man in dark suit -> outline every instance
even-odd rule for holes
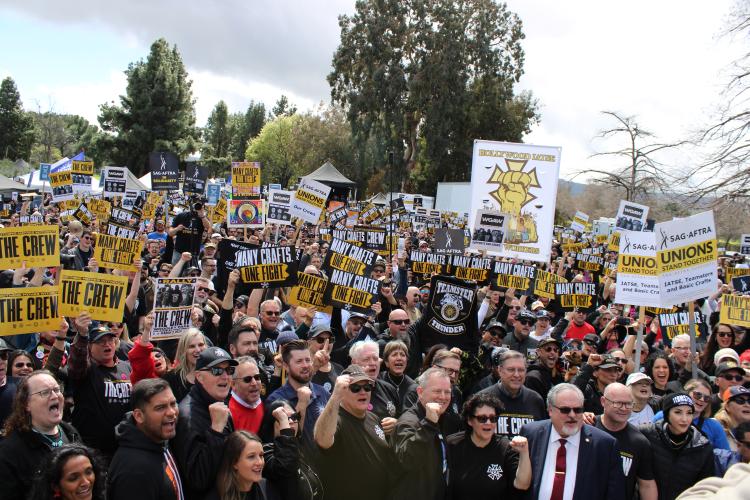
[[[580,389],[571,384],[563,383],[552,388],[548,394],[547,403],[550,420],[527,423],[521,430],[521,435],[528,439],[532,468],[533,483],[527,494],[528,498],[543,500],[625,500],[625,490],[623,470],[616,440],[605,432],[583,423],[584,396]]]

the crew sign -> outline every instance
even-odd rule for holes
[[[12,269],[19,268],[25,262],[27,268],[38,267],[51,267],[60,265],[59,254],[59,230],[57,226],[44,225],[40,226],[10,227],[0,229],[0,269]]]
[[[93,319],[102,321],[121,322],[123,317],[128,280],[127,276],[115,276],[107,274],[64,270],[63,269],[60,280],[58,304],[60,314],[64,316],[76,317],[82,312],[87,311]]]

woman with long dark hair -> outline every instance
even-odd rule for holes
[[[24,378],[31,374],[33,371],[41,368],[41,363],[25,350],[19,349],[10,353],[8,360],[8,369],[10,377]]]
[[[657,352],[649,357],[646,362],[645,373],[654,381],[653,388],[654,395],[660,397],[670,393],[675,392],[675,388],[669,383],[676,380],[676,370],[672,361],[664,352]]]
[[[239,430],[229,435],[225,444],[222,461],[218,471],[216,488],[206,496],[205,500],[263,500],[267,498],[265,481],[262,477],[264,464],[263,445],[257,436],[247,431]]]
[[[736,330],[734,326],[722,323],[717,323],[713,328],[706,344],[700,356],[699,366],[706,374],[714,376],[716,366],[714,360],[715,354],[721,349],[730,348],[734,348],[736,340]]]
[[[41,476],[35,481],[30,498],[32,500],[106,500],[105,488],[106,484],[104,470],[98,457],[92,449],[80,444],[66,444],[53,452],[44,465]]]

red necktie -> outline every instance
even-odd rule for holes
[[[565,485],[566,471],[566,451],[565,447],[566,439],[561,438],[559,441],[559,446],[557,453],[555,467],[555,473],[552,492],[550,500],[562,500]]]

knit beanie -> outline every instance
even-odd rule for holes
[[[664,419],[668,424],[669,421],[669,411],[676,406],[689,406],[694,409],[694,403],[691,397],[686,392],[678,392],[676,393],[672,393],[664,396],[662,400],[662,407]]]

